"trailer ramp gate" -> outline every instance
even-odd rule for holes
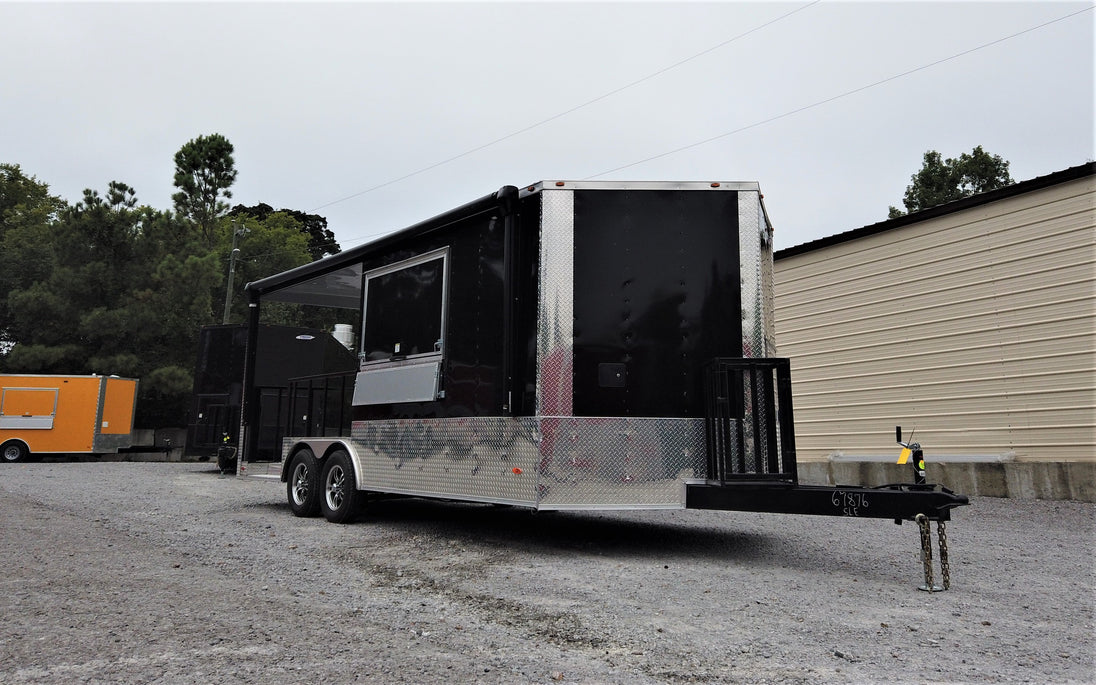
[[[705,369],[707,473],[709,483],[721,485],[750,481],[793,483],[797,482],[796,457],[792,427],[790,365],[787,359],[763,358],[719,358],[711,361]]]
[[[948,521],[952,508],[969,504],[968,498],[935,484],[894,484],[877,487],[800,485],[798,481],[792,417],[792,398],[789,360],[782,358],[716,358],[705,367],[707,481],[686,484],[686,508],[778,513],[828,515],[916,521],[920,516],[927,520]]]

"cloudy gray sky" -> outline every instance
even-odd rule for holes
[[[297,209],[324,215],[345,249],[511,185],[558,179],[760,181],[776,231],[778,249],[883,220],[930,148],[953,157],[978,145],[1009,160],[1017,181],[1057,171],[1094,159],[1094,17],[1093,2],[803,2],[786,3],[583,3],[156,3],[69,4],[0,2],[0,162],[15,163],[73,203],[87,187],[103,190],[112,179],[134,186],[141,203],[170,209],[174,153],[190,139],[216,131],[234,143],[238,175],[233,202]]]

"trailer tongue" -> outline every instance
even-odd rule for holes
[[[969,504],[968,498],[937,485],[924,483],[923,460],[913,483],[868,488],[856,486],[805,486],[798,483],[792,412],[790,365],[787,359],[715,358],[705,369],[707,480],[686,485],[686,508],[881,518],[913,521],[920,515],[934,521],[949,521],[951,508]]]
[[[951,509],[969,504],[968,498],[938,485],[893,484],[871,488],[855,486],[823,486],[777,483],[752,482],[731,484],[690,483],[686,489],[686,508],[734,511],[841,516],[917,521],[920,515],[931,521],[949,521]]]
[[[281,478],[294,513],[347,521],[367,495],[402,495],[515,505],[537,510],[691,508],[864,517],[943,522],[968,499],[927,483],[876,488],[805,486],[797,481],[789,361],[775,357],[772,280],[772,231],[757,183],[624,183],[559,181],[503,190],[366,245],[248,285],[251,308],[239,473]],[[265,464],[256,459],[255,355],[261,303],[270,299],[346,309],[359,321],[356,373],[293,380],[287,424],[299,430],[283,437],[282,462]]]

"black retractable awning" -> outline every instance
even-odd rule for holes
[[[359,262],[316,275],[299,282],[272,288],[259,292],[263,300],[349,309],[356,309],[360,306],[362,285],[362,266]]]
[[[248,283],[245,289],[254,304],[260,301],[277,301],[337,308],[356,309],[361,306],[362,276],[362,263],[366,256],[394,242],[435,230],[465,217],[482,212],[512,201],[517,189],[506,185],[498,191],[462,206],[369,243],[260,280]]]

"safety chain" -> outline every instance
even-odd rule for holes
[[[939,537],[941,570],[943,586],[935,585],[934,576],[931,545],[931,532],[929,519],[923,514],[918,514],[914,519],[919,527],[921,546],[921,554],[924,570],[925,584],[918,589],[930,592],[936,592],[950,589],[950,566],[948,556],[948,547],[946,530],[944,521],[938,521],[938,533]]]
[[[948,554],[948,544],[945,523],[942,519],[938,524],[939,550],[943,589],[946,590],[950,589],[950,566]]]
[[[934,576],[932,560],[931,541],[931,534],[929,521],[924,514],[917,514],[915,520],[919,528],[921,545],[921,557],[924,570],[925,584],[920,589],[932,592],[934,587]]]

